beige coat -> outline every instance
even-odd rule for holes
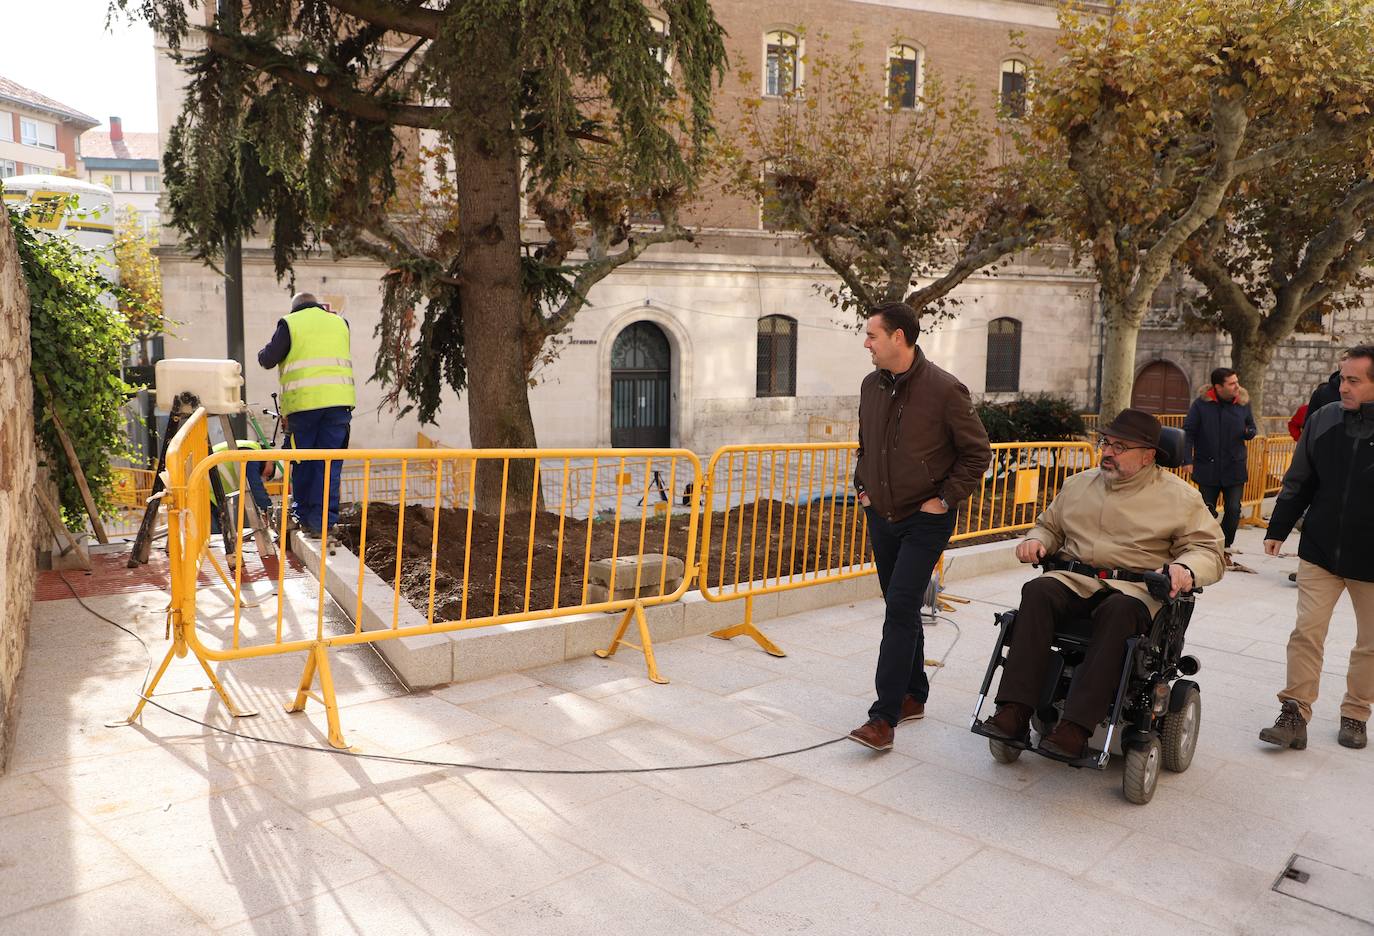
[[[1042,513],[1027,538],[1040,541],[1048,551],[1104,569],[1123,569],[1140,572],[1160,569],[1166,563],[1180,563],[1192,570],[1196,587],[1208,586],[1220,580],[1224,571],[1224,538],[1218,522],[1207,509],[1197,489],[1158,466],[1149,465],[1127,480],[1111,481],[1096,467],[1069,477],[1058,495]],[[1083,598],[1106,586],[1142,600],[1153,616],[1162,605],[1150,597],[1144,583],[1100,580],[1074,573],[1049,572]]]

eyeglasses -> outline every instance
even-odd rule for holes
[[[1143,445],[1131,445],[1121,442],[1113,442],[1108,440],[1106,436],[1099,435],[1096,443],[1098,448],[1105,449],[1117,455],[1120,455],[1127,451],[1146,449],[1151,449],[1153,446]]]

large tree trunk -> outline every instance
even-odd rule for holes
[[[470,435],[474,448],[533,448],[537,445],[529,403],[523,332],[525,298],[522,286],[520,255],[520,187],[518,150],[507,126],[487,131],[453,135],[453,147],[457,156],[456,193],[460,206],[459,230],[463,263],[459,292],[463,315]],[[476,483],[477,506],[493,513],[499,508],[503,485],[501,461],[486,461],[478,464]],[[533,487],[533,463],[527,459],[513,461],[505,483],[507,511],[528,505]]]
[[[1100,424],[1104,425],[1124,409],[1130,406],[1134,380],[1136,350],[1141,318],[1128,313],[1121,304],[1104,295],[1102,299],[1103,303],[1104,342],[1101,385]]]
[[[1251,410],[1258,424],[1264,414],[1263,408],[1266,376],[1278,346],[1277,342],[1257,330],[1253,334],[1239,331],[1232,334],[1232,349],[1231,366],[1237,373],[1240,384],[1248,391]]]

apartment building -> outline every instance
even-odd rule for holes
[[[109,187],[113,191],[115,211],[121,214],[126,207],[136,213],[147,231],[156,232],[159,222],[158,206],[161,189],[160,156],[159,138],[157,133],[124,132],[120,116],[110,116],[108,131],[90,130],[81,137],[81,174],[86,180]]]
[[[75,171],[80,154],[80,135],[98,124],[92,117],[0,75],[0,179],[23,174],[38,174]]]

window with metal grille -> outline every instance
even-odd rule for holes
[[[1021,323],[1016,319],[1004,317],[989,322],[988,329],[985,392],[1018,392],[1021,349]]]
[[[912,46],[898,45],[889,49],[888,86],[889,106],[901,109],[916,109],[920,79],[920,51]]]
[[[756,397],[796,396],[796,384],[797,322],[791,318],[779,315],[772,315],[759,320],[757,338],[757,364]]]
[[[770,96],[780,96],[788,94],[796,90],[800,83],[800,68],[799,41],[797,35],[784,31],[774,31],[766,36],[765,50],[764,93]]]
[[[1014,59],[1003,62],[1001,70],[1000,102],[1004,115],[1012,118],[1019,119],[1025,116],[1028,85],[1025,63]]]

